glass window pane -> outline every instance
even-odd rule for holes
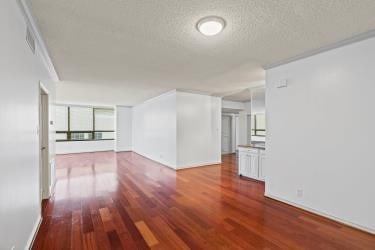
[[[78,132],[76,133],[71,133],[71,139],[72,141],[77,140],[91,140],[92,138],[92,133],[86,133]]]
[[[67,140],[67,133],[56,133],[56,140]]]
[[[265,120],[265,114],[257,114],[256,117],[256,129],[266,129]]]
[[[95,139],[98,140],[113,139],[114,139],[114,132],[95,132]]]
[[[68,107],[66,106],[56,106],[55,112],[56,110],[55,117],[55,127],[56,131],[67,131],[68,129]]]
[[[93,129],[93,109],[89,107],[70,107],[70,130],[73,131],[92,131]]]
[[[113,109],[103,109],[95,108],[95,130],[98,131],[113,131],[115,126],[114,111]]]
[[[266,135],[266,131],[261,131],[257,130],[256,133],[257,136],[265,136]]]

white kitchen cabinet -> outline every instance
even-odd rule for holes
[[[264,150],[256,148],[243,147],[239,147],[239,165],[238,167],[239,175],[259,180],[264,180],[265,177],[264,164],[265,155]]]
[[[259,150],[259,179],[263,181],[265,180],[266,173],[265,164],[265,151],[263,150]]]
[[[239,175],[242,175],[247,176],[245,172],[246,171],[246,167],[249,163],[248,162],[249,158],[248,158],[247,154],[241,153],[239,155],[239,162],[238,167]]]
[[[249,154],[248,152],[249,162],[250,164],[248,170],[248,177],[256,179],[258,178],[258,165],[259,157],[258,152],[250,152]]]

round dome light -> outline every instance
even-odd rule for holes
[[[225,22],[223,18],[218,17],[214,16],[211,16],[203,18],[197,22],[197,29],[203,34],[207,36],[212,36],[216,35],[222,31],[225,26]]]

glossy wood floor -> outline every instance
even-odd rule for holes
[[[241,179],[236,174],[236,160],[234,155],[223,156],[223,164],[192,169],[182,170],[176,172],[159,164],[133,153],[102,152],[57,156],[57,180],[54,196],[44,203],[44,219],[32,249],[162,249],[339,249],[375,249],[375,237],[371,235],[264,197],[264,185],[259,182]]]

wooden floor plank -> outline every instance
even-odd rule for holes
[[[138,229],[147,243],[149,247],[152,247],[158,244],[159,242],[144,221],[139,221],[135,223]]]
[[[280,202],[264,197],[264,184],[260,182],[239,178],[237,174],[237,160],[234,154],[223,156],[222,164],[176,171],[131,152],[116,153],[112,152],[99,152],[82,154],[62,155],[56,157],[56,174],[57,178],[54,195],[48,200],[43,201],[43,219],[32,249],[101,249],[260,249],[375,249],[375,236]]]

